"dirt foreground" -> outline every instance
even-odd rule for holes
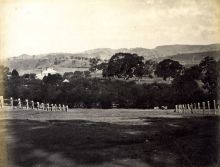
[[[75,109],[67,113],[61,112],[56,112],[16,110],[5,112],[0,112],[0,121],[1,151],[0,166],[5,167],[75,167],[73,166],[85,167],[92,166],[97,167],[101,166],[108,167],[200,167],[219,167],[220,163],[219,148],[220,144],[219,131],[219,116],[183,116],[173,113],[173,111],[137,110],[123,110],[113,109],[109,110],[85,109]]]

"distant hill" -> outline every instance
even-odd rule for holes
[[[162,55],[158,57],[169,56],[178,54],[191,53],[197,53],[213,51],[220,50],[220,44],[212,44],[208,45],[169,45],[159,46],[155,48],[156,52],[160,55]]]
[[[34,55],[30,55],[24,54],[17,57],[13,57],[8,59],[8,65],[10,69],[17,69],[19,73],[34,72],[38,72],[41,68],[52,67],[59,69],[84,68],[89,68],[89,59],[92,58],[97,57],[103,60],[107,60],[111,58],[114,54],[119,52],[126,53],[135,53],[139,55],[139,56],[143,56],[145,60],[152,59],[159,61],[168,58],[179,61],[183,64],[197,64],[204,56],[209,55],[213,56],[218,60],[220,48],[220,44],[211,44],[209,45],[169,45],[159,46],[153,49],[139,48],[129,48],[131,49],[123,48],[119,49],[101,48],[90,50],[85,51],[80,53],[54,53]]]
[[[165,59],[171,59],[177,61],[181,64],[184,65],[189,66],[193,65],[198,64],[202,61],[201,60],[207,56],[209,56],[213,57],[216,61],[220,60],[220,50],[216,51],[201,52],[197,53],[186,53],[173,55],[171,56],[161,57],[154,59],[155,61],[159,62]]]

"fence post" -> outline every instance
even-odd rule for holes
[[[44,107],[42,102],[41,105],[41,109],[44,110]]]
[[[51,104],[51,111],[54,111],[54,106],[55,105]]]
[[[68,105],[66,105],[66,112],[68,112]]]
[[[13,98],[11,96],[10,99],[11,108],[13,108]]]
[[[198,101],[198,111],[200,114],[200,103]]]
[[[38,101],[37,104],[37,110],[39,110],[40,106]]]
[[[29,99],[24,100],[26,101],[26,109],[28,110],[29,109],[28,100]]]
[[[214,114],[216,114],[216,102],[217,101],[213,100],[214,110]]]
[[[18,100],[18,108],[21,109],[21,101],[19,97]]]
[[[178,111],[177,106],[178,105],[175,105],[175,111],[173,112],[178,112],[177,109]]]
[[[4,100],[3,96],[0,96],[0,108],[3,108],[4,106]]]
[[[182,113],[182,108],[181,104],[177,105],[179,106],[179,113],[183,114]]]
[[[30,108],[34,109],[34,101],[32,99],[31,104],[32,107]]]
[[[44,110],[44,103],[41,103],[42,110]]]
[[[181,106],[182,113],[186,113],[184,111],[184,105],[182,103]]]
[[[193,104],[191,102],[190,107],[191,113],[193,113]]]
[[[185,104],[182,105],[183,109],[184,114],[186,111]]]
[[[202,102],[203,112],[203,116],[205,113],[205,102]]]
[[[208,114],[210,114],[210,103],[211,102],[207,101],[208,107]]]

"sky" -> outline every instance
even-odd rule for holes
[[[11,57],[18,56],[22,54],[36,54],[62,52],[68,52],[75,53],[96,48],[110,48],[114,49],[121,48],[133,48],[138,47],[153,48],[159,45],[180,44],[204,44],[219,43],[219,39],[217,33],[220,32],[219,24],[220,8],[218,0],[0,0],[1,11],[0,40],[0,44],[1,56]]]

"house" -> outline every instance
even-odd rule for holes
[[[52,74],[52,75],[57,73],[57,71],[56,71],[52,68],[46,68],[45,70],[41,70],[41,73],[36,75],[36,78],[42,80],[44,76],[48,76],[48,74]]]
[[[69,81],[70,80],[66,79],[62,82],[67,83],[69,83]]]

